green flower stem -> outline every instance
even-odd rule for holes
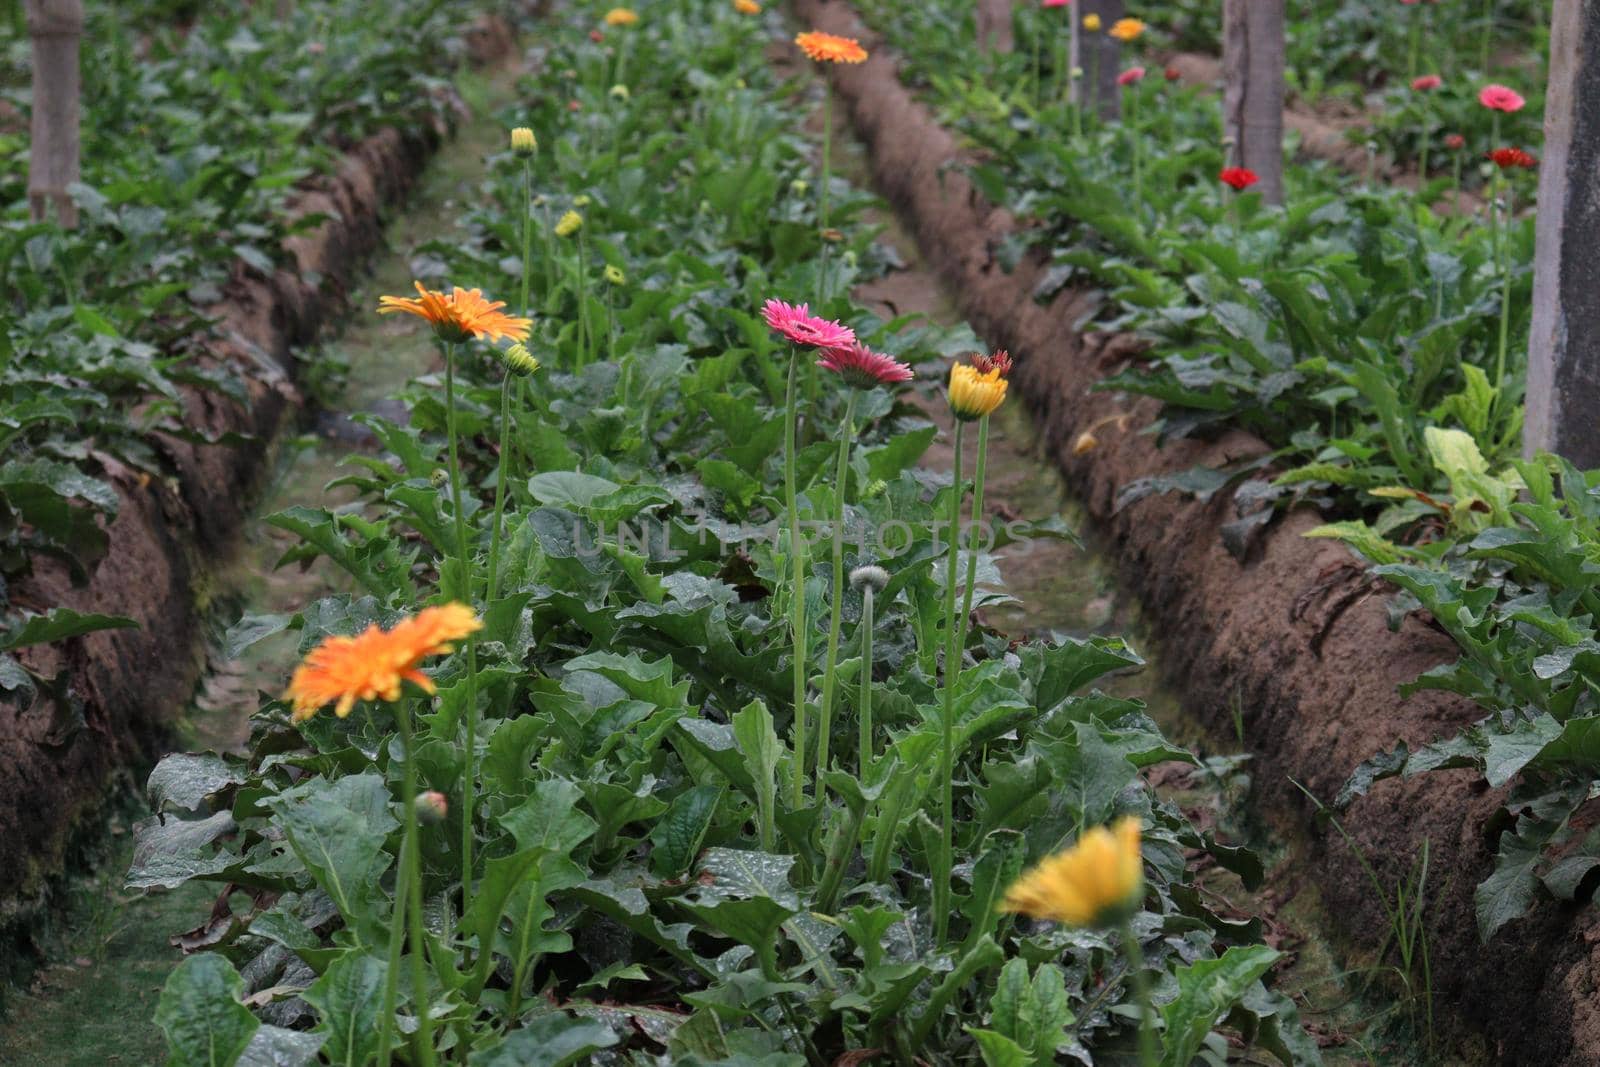
[[[1428,167],[1431,142],[1431,110],[1424,108],[1422,142],[1419,160],[1419,192],[1425,192],[1428,184]]]
[[[588,320],[587,311],[587,270],[586,241],[581,228],[577,234],[578,254],[578,276],[577,285],[579,320],[578,342],[579,346],[577,370],[581,370],[588,363],[589,353]]]
[[[508,476],[508,455],[511,449],[510,426],[510,390],[514,373],[509,367],[505,369],[500,391],[500,436],[490,553],[488,563],[487,602],[491,603],[499,598],[499,562],[501,549],[506,480]]]
[[[1132,144],[1133,175],[1135,195],[1133,205],[1136,212],[1143,212],[1142,183],[1142,140],[1138,125],[1139,88],[1135,83],[1127,92],[1128,113],[1125,125]]]
[[[469,636],[466,643],[467,673],[465,764],[462,786],[462,912],[467,911],[472,889],[476,766],[477,686],[476,636]],[[448,342],[445,346],[446,384],[446,432],[448,444],[449,477],[455,526],[457,558],[464,575],[465,597],[470,599],[473,569],[469,552],[462,501],[461,476],[457,435],[454,383],[456,344]]]
[[[1461,210],[1462,173],[1464,152],[1460,150],[1455,150],[1452,171],[1452,181],[1454,214],[1459,217]]]
[[[874,661],[873,656],[873,636],[875,600],[875,592],[871,584],[867,583],[863,589],[863,608],[861,625],[861,678],[858,714],[858,746],[857,777],[864,780],[874,757],[873,744],[872,691]]]
[[[1030,87],[1032,102],[1036,109],[1042,107],[1044,98],[1042,79],[1041,45],[1044,27],[1039,23],[1039,12],[1034,12],[1034,16],[1029,22],[1032,48],[1032,83]]]
[[[955,730],[955,692],[960,673],[960,649],[956,646],[957,635],[956,604],[955,597],[959,551],[959,525],[964,488],[962,478],[962,462],[964,421],[957,419],[954,432],[954,466],[948,530],[950,540],[947,558],[945,598],[946,644],[944,664],[944,689],[941,719],[941,741],[938,786],[940,793],[941,836],[933,879],[933,906],[936,942],[943,943],[947,934],[951,901],[953,858],[953,785]]]
[[[785,410],[785,505],[788,516],[791,564],[790,623],[793,645],[793,739],[794,759],[789,791],[789,807],[797,809],[802,805],[806,768],[807,709],[806,704],[807,642],[805,610],[805,550],[801,538],[797,506],[796,457],[797,385],[799,356],[798,347],[792,347],[788,369]]]
[[[976,540],[980,535],[980,525],[983,521],[983,508],[988,436],[990,418],[986,415],[979,421],[972,510],[972,543],[969,548],[956,648],[958,656],[965,651],[974,593],[978,553]]]
[[[1499,224],[1500,240],[1500,266],[1502,277],[1502,290],[1495,378],[1496,394],[1490,406],[1490,426],[1507,389],[1506,370],[1509,337],[1510,301],[1512,282],[1511,259],[1509,246],[1514,207],[1514,186],[1507,181],[1504,217]]]
[[[1489,74],[1490,64],[1491,42],[1494,20],[1494,0],[1485,0],[1483,22],[1480,45],[1481,57],[1480,56],[1481,72],[1485,75]]]
[[[990,935],[986,935],[967,951],[933,991],[921,1013],[913,1023],[905,1051],[918,1055],[928,1048],[928,1038],[933,1027],[943,1016],[945,1008],[955,996],[983,971],[1000,965],[1006,956]],[[906,1062],[910,1062],[912,1056],[907,1056]]]
[[[822,79],[824,94],[824,135],[822,143],[822,157],[819,217],[821,236],[819,289],[824,307],[831,298],[830,277],[831,244],[825,232],[830,228],[831,206],[831,148],[833,136],[833,97],[829,77],[824,72]],[[814,390],[808,390],[808,400],[814,404],[815,398]],[[814,378],[809,382],[814,385]]]
[[[1132,928],[1131,920],[1125,919],[1121,925],[1122,940],[1130,971],[1129,978],[1140,1013],[1138,1040],[1142,1067],[1158,1067],[1160,1059],[1156,1044],[1153,1007],[1145,971],[1145,963],[1140,943]]]
[[[555,250],[555,241],[548,199],[542,206],[543,224],[544,268],[545,300],[548,313],[559,291],[556,281],[557,261]]]
[[[391,1057],[394,1015],[397,1001],[399,975],[406,934],[405,920],[408,883],[406,876],[408,852],[411,844],[410,839],[403,837],[398,868],[396,872],[394,895],[389,933],[389,948],[382,1005],[379,1021],[379,1041],[377,1061],[380,1067],[391,1067]]]
[[[832,522],[832,609],[822,688],[817,746],[815,795],[821,797],[824,791],[823,779],[828,769],[838,657],[845,592],[845,574],[843,548],[844,505],[848,478],[848,463],[854,435],[854,416],[858,390],[851,388],[848,393],[844,418],[841,430],[835,481]]]
[[[853,807],[847,810],[844,824],[835,826],[836,834],[830,841],[824,860],[823,878],[819,884],[813,910],[825,915],[833,913],[850,856],[858,842],[864,814],[864,807]]]
[[[399,727],[405,761],[403,785],[404,827],[401,876],[408,887],[406,907],[408,919],[413,1007],[418,1023],[416,1043],[420,1063],[427,1067],[435,1063],[424,956],[425,946],[421,904],[420,850],[415,802],[417,778],[409,706],[396,707],[396,720]]]

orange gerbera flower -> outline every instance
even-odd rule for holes
[[[358,700],[398,701],[404,681],[410,681],[430,694],[436,691],[433,682],[417,668],[424,657],[451,652],[458,640],[480,629],[483,625],[468,606],[458,603],[426,608],[386,631],[373,624],[356,636],[328,636],[313,649],[294,673],[284,698],[293,702],[293,721],[300,722],[310,718],[323,706],[335,702],[335,715],[345,718]]]
[[[493,341],[504,337],[519,341],[527,339],[533,320],[508,315],[499,310],[506,306],[503,301],[489,301],[479,289],[464,290],[457,287],[448,294],[427,289],[419,282],[413,282],[420,298],[381,296],[378,313],[403,312],[419,316],[430,323],[439,339],[447,343],[458,343],[474,337]]]
[[[856,64],[863,62],[868,58],[868,53],[855,39],[815,31],[798,34],[794,42],[813,61]]]

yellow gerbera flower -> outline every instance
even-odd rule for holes
[[[430,323],[440,340],[453,344],[472,338],[495,340],[505,337],[514,340],[523,340],[529,335],[532,319],[511,316],[501,312],[505,302],[487,300],[479,289],[464,290],[456,287],[449,295],[427,289],[419,282],[413,282],[420,298],[381,296],[378,313],[403,312],[421,317]]]
[[[557,236],[564,238],[570,237],[581,229],[583,224],[583,216],[576,211],[568,210],[563,214],[554,227],[554,231]]]
[[[956,363],[952,367],[947,390],[950,409],[957,418],[964,421],[972,421],[991,414],[1005,399],[1008,383],[1001,368],[992,366],[982,371],[968,363]]]
[[[1142,34],[1146,27],[1145,23],[1140,19],[1128,17],[1117,20],[1107,32],[1111,36],[1122,42],[1131,42]]]
[[[762,11],[762,6],[755,0],[733,0],[733,6],[737,13],[748,15],[759,15]]]
[[[619,7],[609,10],[604,18],[605,24],[612,27],[630,25],[639,22],[639,15],[631,9]]]
[[[1100,30],[1102,23],[1101,17],[1097,13],[1092,13],[1085,16],[1082,24],[1085,29],[1091,32],[1096,32]]]
[[[430,694],[436,690],[432,681],[417,668],[423,658],[452,651],[457,641],[480,629],[482,624],[469,607],[458,602],[424,609],[386,632],[374,624],[356,636],[330,636],[314,647],[293,675],[284,697],[293,703],[293,721],[300,722],[312,717],[321,707],[335,702],[335,715],[346,718],[357,700],[398,701],[404,680],[412,682]]]
[[[868,52],[855,39],[815,31],[798,34],[794,42],[813,61],[858,64],[868,59]]]
[[[1071,848],[1049,857],[1024,874],[1009,888],[999,910],[1083,927],[1107,926],[1122,920],[1137,907],[1143,895],[1143,868],[1140,847],[1140,822],[1136,817],[1125,816],[1108,828],[1098,826],[1084,833]]]

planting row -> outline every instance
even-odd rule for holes
[[[858,61],[852,41],[790,32],[756,5],[669,0],[641,12],[573,5],[545,29],[503,153],[466,209],[465,238],[428,247],[417,293],[385,297],[380,308],[435,334],[442,366],[404,391],[408,423],[362,416],[383,446],[343,479],[361,498],[337,512],[296,507],[269,520],[302,538],[283,563],[323,556],[347,572],[356,591],[232,627],[232,649],[291,628],[306,661],[256,716],[248,756],[173,755],[150,778],[160,816],[141,825],[130,885],[155,890],[202,878],[222,888],[204,946],[169,979],[158,1014],[177,1063],[229,1063],[270,1050],[279,1063],[563,1062],[603,1048],[623,1062],[822,1064],[872,1051],[900,1062],[1021,1064],[1117,1055],[1179,1065],[1250,1042],[1291,1063],[1319,1059],[1290,1002],[1262,983],[1279,954],[1259,941],[1259,924],[1218,917],[1190,879],[1202,858],[1256,883],[1260,861],[1199,831],[1142,781],[1144,767],[1195,757],[1166,741],[1138,703],[1092,690],[1095,680],[1141,662],[1122,640],[1016,642],[971,622],[974,608],[1001,598],[985,550],[1015,537],[1065,536],[1056,519],[990,528],[981,517],[989,415],[1006,400],[1008,356],[950,355],[964,337],[856,309],[848,292],[889,265],[860,216],[869,200],[810,161],[810,81],[779,82],[762,58],[775,36],[819,63]],[[954,482],[915,466],[936,435],[902,391],[941,391],[956,418]]]
[[[1491,154],[1487,215],[1432,210],[1416,192],[1380,188],[1320,167],[1288,167],[1283,207],[1263,204],[1247,171],[1223,168],[1215,100],[1146,76],[1130,57],[1117,120],[1106,120],[1062,95],[1034,107],[1022,57],[997,58],[1012,80],[966,80],[948,62],[935,36],[919,33],[884,4],[861,5],[905,58],[905,69],[984,151],[969,172],[989,197],[1035,223],[1016,241],[1047,252],[1059,267],[1039,297],[1081,278],[1105,289],[1095,328],[1133,332],[1150,346],[1100,387],[1155,396],[1165,405],[1154,431],[1168,439],[1243,426],[1273,445],[1273,453],[1227,469],[1200,469],[1123,486],[1122,505],[1157,491],[1230,495],[1237,517],[1224,532],[1229,549],[1244,558],[1255,533],[1286,507],[1310,503],[1330,520],[1315,535],[1345,540],[1393,584],[1392,619],[1423,608],[1462,646],[1460,663],[1429,672],[1406,689],[1443,688],[1479,701],[1487,717],[1462,735],[1411,753],[1403,744],[1356,769],[1339,802],[1347,803],[1381,777],[1462,766],[1478,768],[1492,787],[1512,786],[1498,827],[1497,870],[1477,890],[1479,932],[1487,939],[1547,893],[1565,901],[1593,895],[1600,840],[1573,824],[1600,771],[1589,737],[1596,726],[1596,639],[1597,475],[1550,456],[1519,460],[1533,221],[1516,210],[1532,196],[1534,158],[1497,138],[1525,111],[1522,95],[1505,85],[1475,86],[1472,104],[1488,118],[1491,138],[1469,150]],[[961,4],[931,5],[953,21]],[[1092,447],[1098,427],[1088,427],[1081,447]]]
[[[75,228],[29,220],[26,188],[28,141],[12,127],[0,131],[5,177],[0,180],[0,271],[9,304],[0,338],[0,571],[9,584],[46,554],[64,560],[76,582],[85,581],[109,546],[107,529],[119,506],[113,478],[162,479],[173,475],[172,440],[242,444],[236,434],[216,439],[187,423],[183,389],[200,389],[244,404],[248,390],[241,369],[199,358],[212,318],[239,270],[272,274],[285,236],[284,208],[296,191],[330,170],[343,150],[387,123],[413,129],[445,122],[449,103],[437,90],[463,48],[457,25],[434,4],[405,2],[381,23],[353,16],[359,4],[322,0],[278,10],[214,11],[204,6],[183,26],[170,22],[171,4],[92,5],[81,47],[97,59],[83,70],[82,182],[70,191],[79,214]],[[0,651],[131,622],[0,600]],[[0,61],[6,101],[26,113],[27,38],[11,36]],[[27,700],[34,682],[2,651],[6,691]],[[296,230],[316,227],[320,215],[295,222]]]

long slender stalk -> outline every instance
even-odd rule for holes
[[[411,841],[403,836],[399,864],[396,871],[394,895],[389,932],[389,948],[382,1005],[379,1021],[379,1039],[377,1061],[379,1067],[390,1067],[394,1017],[397,999],[399,974],[406,934],[406,902],[409,886],[406,876],[407,856]]]
[[[875,608],[875,590],[870,582],[863,586],[863,610],[861,624],[862,654],[860,692],[858,711],[858,749],[857,778],[864,779],[873,760],[873,730],[872,707],[874,614]]]
[[[590,341],[588,331],[587,292],[587,269],[586,242],[582,229],[577,233],[578,251],[578,277],[577,286],[579,321],[579,329],[578,333],[579,349],[577,369],[581,370],[588,362]]]
[[[972,542],[969,549],[958,631],[957,644],[958,656],[965,651],[975,585],[978,552],[976,540],[981,534],[988,436],[990,417],[985,416],[979,421],[972,510]]]
[[[488,562],[487,603],[499,599],[499,562],[500,558],[506,482],[508,475],[508,457],[511,447],[510,432],[510,387],[514,373],[507,366],[502,380],[500,394],[500,436],[490,553]]]
[[[1148,983],[1145,973],[1145,964],[1141,946],[1129,920],[1124,920],[1121,927],[1124,951],[1128,958],[1130,973],[1130,981],[1140,1013],[1138,1040],[1142,1067],[1158,1067],[1160,1057],[1157,1050],[1153,1010]]]
[[[413,1009],[418,1023],[416,1042],[420,1063],[427,1067],[435,1064],[424,957],[425,946],[421,906],[421,878],[416,805],[416,768],[409,706],[395,708],[405,761],[403,781],[404,833],[402,848],[402,876],[409,888],[407,900]]]
[[[837,460],[832,521],[832,609],[824,672],[817,746],[815,792],[821,798],[824,790],[823,779],[828,767],[833,714],[833,701],[836,689],[835,673],[837,668],[845,588],[843,545],[844,504],[848,474],[848,462],[854,435],[854,416],[858,390],[851,388],[848,394]]]
[[[1134,194],[1133,204],[1135,211],[1141,215],[1144,207],[1142,193],[1142,139],[1138,124],[1139,91],[1136,83],[1127,93],[1128,113],[1127,120],[1125,124],[1132,143]]]
[[[945,600],[946,639],[939,776],[941,828],[940,846],[933,881],[933,908],[937,942],[943,943],[947,933],[951,901],[953,858],[953,787],[955,723],[955,692],[960,673],[960,650],[957,646],[957,622],[955,616],[955,596],[959,550],[959,525],[964,488],[962,478],[962,462],[964,421],[958,419],[955,424],[953,481],[948,525],[950,541],[947,558]]]
[[[1485,76],[1489,73],[1490,65],[1491,41],[1495,18],[1494,13],[1494,0],[1484,0],[1484,12],[1480,46],[1481,55],[1480,60],[1480,69]]]
[[[1491,425],[1495,413],[1499,410],[1507,388],[1505,365],[1508,351],[1511,289],[1512,285],[1510,244],[1510,227],[1513,215],[1514,187],[1508,182],[1506,186],[1506,204],[1500,226],[1500,267],[1502,278],[1502,290],[1495,378],[1496,394],[1490,406]]]
[[[472,891],[476,770],[477,688],[476,636],[468,636],[466,646],[468,664],[467,675],[465,765],[462,786],[462,912],[466,911]],[[450,343],[445,345],[446,387],[446,432],[448,444],[449,475],[456,540],[457,559],[464,578],[465,596],[470,598],[474,570],[469,552],[462,498],[454,383],[457,345]]]
[[[831,243],[829,236],[831,209],[831,149],[833,137],[833,97],[830,80],[824,72],[822,79],[824,94],[824,134],[822,144],[821,180],[819,192],[819,219],[821,234],[819,291],[824,305],[831,299],[830,278]],[[808,401],[815,402],[814,390],[808,388]],[[807,384],[814,384],[813,378]]]
[[[785,410],[785,503],[789,527],[789,549],[792,562],[790,622],[793,645],[793,737],[794,761],[789,793],[790,807],[798,809],[802,803],[806,770],[807,709],[806,704],[807,641],[805,610],[805,549],[800,537],[796,477],[796,445],[798,348],[791,348],[787,379]]]

